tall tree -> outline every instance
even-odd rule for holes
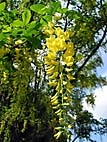
[[[83,99],[89,104],[94,105],[95,96],[93,94],[93,90],[97,87],[107,84],[106,78],[97,75],[97,67],[101,67],[103,64],[99,49],[107,50],[106,47],[107,22],[106,18],[107,14],[107,2],[104,0],[80,0],[74,1],[69,0],[64,2],[65,7],[62,7],[60,1],[50,0],[44,0],[12,1],[5,0],[7,1],[0,1],[0,76],[0,141],[5,142],[22,142],[26,141],[33,142],[67,142],[67,140],[74,142],[78,139],[86,139],[92,142],[91,133],[98,133],[103,134],[107,133],[107,120],[103,119],[101,121],[94,119],[93,114],[83,109]]]

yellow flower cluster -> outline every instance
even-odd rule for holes
[[[53,23],[49,22],[48,27],[45,28],[44,33],[48,34],[49,36],[50,37],[46,39],[46,45],[48,48],[48,53],[46,57],[45,58],[45,64],[47,65],[46,72],[49,76],[50,81],[49,84],[51,86],[56,86],[56,91],[61,90],[61,86],[59,82],[57,81],[59,77],[60,82],[62,80],[63,85],[66,85],[69,92],[72,87],[71,83],[70,85],[70,80],[75,79],[71,76],[70,72],[72,71],[71,65],[72,67],[74,60],[73,56],[74,54],[74,47],[72,42],[69,42],[70,36],[72,36],[73,33],[69,31],[67,31],[63,32],[61,28],[59,27],[55,29]],[[65,72],[66,74],[66,77],[64,75],[60,73]],[[65,77],[66,79],[66,81],[65,82]]]
[[[72,84],[70,83],[74,78],[71,74],[73,62],[74,62],[74,57],[73,59],[74,51],[74,47],[73,42],[70,41],[70,38],[73,34],[73,32],[68,31],[68,30],[64,32],[60,27],[55,28],[53,23],[51,22],[49,22],[47,27],[45,28],[44,29],[44,33],[48,35],[50,37],[46,38],[46,46],[48,50],[47,52],[47,56],[45,56],[46,72],[46,73],[49,77],[49,81],[48,85],[56,90],[56,94],[54,94],[51,98],[51,103],[54,110],[55,108],[55,114],[59,117],[59,122],[62,126],[63,124],[61,120],[63,119],[63,108],[68,107],[70,103],[71,99],[70,98],[71,89],[73,88]],[[59,96],[61,100],[59,104]],[[57,134],[54,136],[58,138]]]

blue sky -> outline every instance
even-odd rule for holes
[[[84,106],[85,109],[87,109],[95,115],[93,116],[97,119],[100,119],[102,116],[102,118],[106,118],[107,120],[107,86],[103,86],[102,88],[97,88],[94,93],[96,97],[95,102],[95,107],[93,108],[90,106],[86,104]],[[97,142],[107,142],[107,135],[105,136],[100,137],[99,135],[94,135],[92,136],[96,141],[97,139]],[[102,137],[102,141],[101,140]]]
[[[100,51],[100,56],[101,56],[103,60],[104,66],[103,65],[100,69],[99,67],[98,70],[97,70],[99,75],[106,76],[107,76],[107,52],[106,54],[102,48]]]
[[[95,118],[100,119],[102,116],[102,118],[106,118],[107,120],[107,85],[105,86],[100,87],[102,88],[96,88],[94,92],[95,96],[96,96],[95,103],[95,107],[93,108],[90,106],[86,104],[85,103],[84,108],[89,110],[89,111],[93,113]],[[105,53],[102,49],[101,54],[101,56],[103,60],[104,64],[101,68],[98,68],[98,75],[100,75],[106,77],[107,77],[107,53]],[[97,142],[107,142],[107,135],[105,136],[100,137],[99,135],[93,135],[93,137],[96,141],[97,139]]]

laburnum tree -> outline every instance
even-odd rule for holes
[[[85,101],[93,107],[95,104],[95,97],[93,92],[96,87],[100,87],[107,84],[106,78],[97,74],[97,67],[100,67],[104,64],[100,55],[102,50],[107,52],[106,46],[107,40],[106,36],[107,34],[107,4],[106,0],[68,0],[64,1],[52,0],[0,0],[0,142],[68,142],[75,142],[79,139],[83,141],[86,140],[94,142],[91,136],[93,133],[102,135],[107,133],[107,120],[105,119],[98,120],[94,118],[93,114],[83,108],[83,102]]]

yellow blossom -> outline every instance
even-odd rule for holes
[[[66,71],[69,72],[73,70],[72,68],[65,68]]]
[[[72,127],[72,125],[68,125],[68,128],[71,129]]]
[[[58,100],[58,94],[56,93],[55,95],[51,97],[51,103],[56,102],[54,101]]]
[[[53,65],[50,65],[46,67],[46,71],[47,70],[53,67]]]
[[[63,103],[62,106],[69,106],[69,103]]]
[[[63,79],[63,75],[62,72],[59,76],[61,80]]]
[[[51,50],[53,44],[55,39],[53,36],[48,37],[50,38],[46,38],[46,44],[49,50]]]
[[[61,112],[63,110],[59,109],[54,113],[57,114]]]
[[[68,67],[72,66],[73,64],[73,62],[70,62],[66,64]]]
[[[66,86],[68,93],[71,93],[71,88],[72,90],[73,86],[69,81]]]
[[[66,100],[69,98],[65,96],[64,95],[63,99]]]
[[[60,92],[61,86],[59,81],[56,88],[57,93],[58,92]]]
[[[49,28],[53,28],[54,27],[54,23],[52,22],[48,22],[48,24]]]
[[[56,28],[55,32],[57,36],[59,36],[63,35],[63,32],[61,28],[59,27],[57,28]]]
[[[52,75],[50,74],[54,73],[54,70],[55,66],[53,66],[45,71],[47,72],[45,73]]]
[[[71,102],[72,98],[71,100],[71,97],[64,96],[63,99],[67,101],[65,102]],[[70,92],[71,94],[71,91]]]
[[[62,94],[63,93],[63,89],[61,89],[59,93]]]
[[[23,43],[23,41],[21,40],[17,40],[16,42],[15,40],[15,45],[18,45]]]
[[[58,38],[56,38],[55,42],[58,50],[60,51],[61,50],[65,50],[67,45],[66,44],[65,40],[60,38],[59,36]]]
[[[51,64],[56,65],[60,64],[56,61],[52,60],[51,63]]]
[[[8,73],[4,72],[3,73],[4,80],[6,80],[7,76],[7,74]]]
[[[50,35],[54,34],[54,29],[46,29],[46,31],[45,29],[43,33],[45,34],[49,34]]]
[[[72,42],[71,42],[67,44],[67,48],[64,54],[65,58],[67,56],[73,56],[74,54],[74,46]]]
[[[65,31],[64,34],[64,38],[65,40],[69,40],[69,31]]]
[[[54,109],[58,109],[60,107],[59,103],[58,105],[51,107]]]
[[[49,36],[51,37],[46,39],[46,44],[49,50],[55,53],[59,51],[58,45],[59,45],[58,41],[56,41],[56,40],[53,36]]]
[[[48,52],[48,55],[44,58],[49,60],[50,58],[52,60],[56,58],[56,54],[53,52]]]
[[[66,85],[68,83],[65,81],[63,81],[63,85]]]
[[[56,139],[59,139],[60,135],[61,137],[62,131],[60,131],[53,136],[56,137]]]
[[[56,28],[55,28],[53,23],[51,22],[49,22],[47,27],[46,28],[45,32],[49,35],[49,38],[46,38],[46,42],[45,46],[46,46],[48,50],[47,52],[47,56],[45,56],[45,63],[47,67],[46,68],[46,73],[49,77],[49,81],[48,85],[51,87],[54,87],[56,94],[53,94],[55,95],[51,97],[51,103],[54,110],[56,110],[55,113],[59,118],[59,123],[62,125],[64,125],[64,118],[62,118],[63,111],[65,106],[69,106],[71,101],[71,99],[69,96],[70,92],[71,93],[73,86],[73,85],[69,82],[75,78],[70,74],[72,70],[71,66],[73,65],[74,61],[73,54],[74,56],[74,47],[73,42],[70,42],[70,35],[71,37],[73,33],[72,33],[69,31],[68,30],[64,32],[60,27]],[[57,137],[55,138],[57,139],[59,138],[62,132],[59,132],[53,136]],[[59,97],[61,97],[61,101],[59,103]],[[66,66],[68,67],[64,68],[66,64]],[[68,127],[70,128],[71,126],[69,125]],[[65,73],[66,70],[66,75]]]
[[[72,49],[74,52],[74,46],[73,42],[69,42],[68,45],[68,47]]]
[[[19,48],[15,48],[16,55],[17,54],[19,54],[20,50]]]
[[[50,35],[54,34],[54,28],[53,30],[54,24],[51,22],[49,22],[47,27],[46,25],[43,29],[43,33],[45,34],[49,34]]]
[[[52,86],[56,86],[57,84],[57,82],[52,81],[54,82],[49,82],[48,85],[52,87]]]
[[[54,79],[58,76],[58,72],[54,72],[53,75],[49,76],[49,79]]]
[[[66,58],[65,56],[64,63],[68,66],[72,66],[74,61],[74,58],[71,56],[67,56]]]
[[[53,102],[50,103],[53,105],[58,105],[58,103],[59,103],[57,99]]]
[[[68,75],[67,73],[67,78],[70,80],[74,80],[75,78],[69,73]]]

